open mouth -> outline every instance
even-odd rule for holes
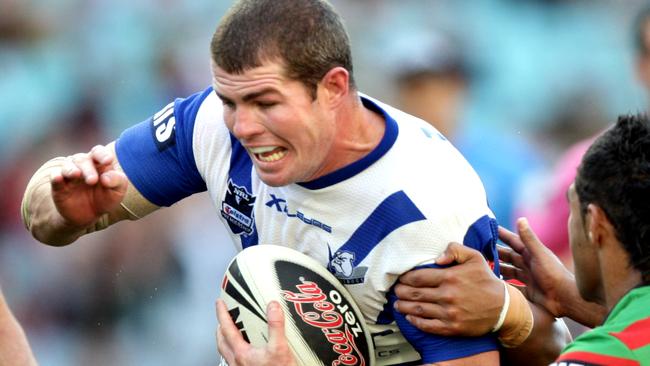
[[[249,148],[249,151],[259,160],[263,162],[273,162],[281,160],[285,156],[287,152],[286,148],[274,146],[266,146],[268,147],[263,147]]]

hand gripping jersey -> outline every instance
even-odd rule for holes
[[[643,286],[632,290],[621,299],[612,310],[603,325],[581,335],[565,348],[559,358],[552,366],[650,366],[650,286]]]
[[[119,162],[134,186],[151,202],[160,206],[168,206],[187,196],[207,189],[221,219],[229,229],[233,241],[241,248],[261,244],[284,245],[298,250],[314,258],[336,275],[352,294],[370,326],[376,346],[378,363],[382,365],[413,364],[453,359],[497,349],[497,342],[491,335],[480,338],[439,337],[419,331],[392,308],[395,297],[392,287],[400,275],[416,267],[430,266],[452,240],[477,248],[489,258],[496,258],[497,225],[488,207],[483,187],[475,172],[451,144],[430,125],[389,106],[362,96],[364,106],[383,116],[386,122],[385,134],[377,148],[360,160],[313,181],[280,187],[269,187],[258,178],[249,154],[226,128],[222,115],[222,104],[212,88],[185,99],[178,99],[148,120],[127,129],[117,141],[116,149]]]

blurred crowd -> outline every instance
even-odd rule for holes
[[[0,135],[4,137],[0,150],[0,284],[26,330],[41,365],[215,365],[214,308],[222,271],[235,252],[206,196],[196,197],[144,219],[144,224],[121,223],[109,230],[86,237],[66,248],[51,248],[35,242],[21,225],[19,209],[24,188],[31,174],[49,157],[70,154],[116,139],[124,128],[147,118],[171,101],[209,86],[209,41],[219,19],[232,1],[127,0],[0,0]],[[482,177],[492,208],[501,224],[510,228],[517,215],[530,215],[533,229],[550,221],[565,222],[556,191],[574,170],[575,156],[581,157],[580,141],[587,141],[622,113],[646,110],[647,97],[636,75],[633,22],[646,1],[586,0],[332,0],[348,25],[355,61],[355,76],[361,91],[396,106],[433,124],[458,147]],[[552,249],[570,262],[566,235],[552,240]],[[426,156],[413,167],[426,169]]]

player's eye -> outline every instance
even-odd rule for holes
[[[274,106],[277,105],[277,102],[273,101],[257,101],[256,104],[261,108],[269,108]]]
[[[227,100],[222,100],[222,102],[223,106],[229,109],[233,109],[235,108],[235,104],[231,101]]]

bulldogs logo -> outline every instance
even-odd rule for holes
[[[229,179],[225,198],[222,204],[221,215],[227,222],[231,230],[235,234],[239,234],[250,235],[254,229],[254,221],[253,208],[256,198],[245,187],[236,185]]]
[[[365,279],[365,275],[368,269],[367,267],[354,267],[355,254],[348,251],[337,251],[333,256],[328,245],[329,253],[329,259],[328,270],[332,273],[344,284],[356,284],[363,283]]]

